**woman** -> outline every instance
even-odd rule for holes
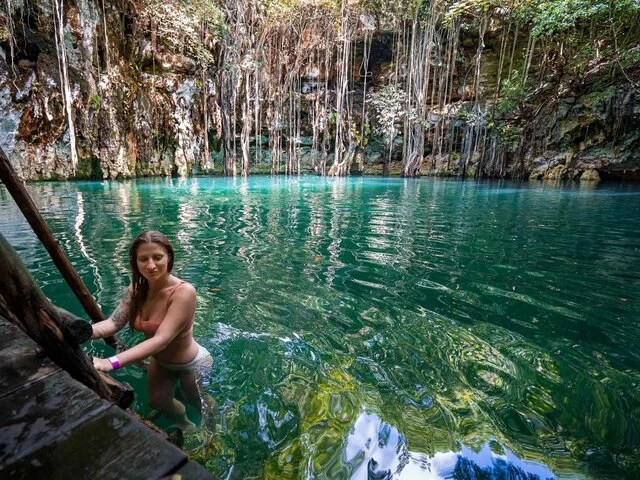
[[[150,356],[151,360],[147,370],[147,377],[150,403],[153,408],[163,413],[175,422],[175,426],[183,430],[192,430],[195,426],[186,416],[185,406],[174,397],[175,384],[180,382],[187,400],[201,412],[202,402],[197,382],[211,369],[212,358],[209,352],[192,338],[196,299],[195,289],[192,285],[171,275],[174,262],[174,251],[166,236],[156,231],[147,231],[137,236],[128,252],[132,273],[132,282],[125,295],[114,312],[107,320],[94,324],[92,338],[96,339],[111,336],[128,324],[132,328],[145,334],[145,340],[135,346],[108,359],[94,357],[93,362],[97,370],[107,372],[138,362]]]

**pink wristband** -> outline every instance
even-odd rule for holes
[[[109,357],[108,359],[112,366],[113,370],[116,370],[120,368],[120,362],[117,357],[118,356],[111,356],[113,357]]]

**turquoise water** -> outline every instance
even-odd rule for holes
[[[105,311],[111,311],[128,282],[127,249],[132,238],[142,229],[155,228],[166,233],[176,245],[176,274],[194,284],[198,291],[196,338],[215,355],[209,391],[218,402],[217,432],[202,431],[189,441],[193,456],[224,478],[400,478],[638,478],[640,460],[640,186],[555,186],[532,184],[367,178],[342,179],[255,177],[248,180],[213,178],[34,184],[27,186],[58,240]],[[0,231],[15,247],[47,295],[60,305],[82,315],[82,310],[4,189],[0,189]],[[136,409],[148,414],[143,371],[131,366],[113,375],[137,387]],[[106,355],[110,350],[96,341],[87,351]],[[137,337],[124,331],[123,341],[133,343]]]

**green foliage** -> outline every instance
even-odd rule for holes
[[[13,39],[13,24],[11,20],[10,14],[8,8],[5,12],[0,7],[0,43],[10,42],[15,42],[15,39]],[[10,3],[5,6],[10,6]]]
[[[515,16],[523,23],[531,25],[533,36],[550,37],[579,28],[583,26],[596,24],[601,36],[603,29],[619,28],[631,21],[630,25],[637,23],[640,12],[640,2],[636,0],[556,0],[552,1],[544,0],[530,0],[525,2],[515,10]]]
[[[266,23],[286,23],[303,13],[302,9],[315,8],[324,11],[328,16],[333,17],[338,20],[341,9],[342,0],[319,0],[309,4],[303,0],[263,0],[262,5],[264,9]]]
[[[262,3],[266,18],[273,21],[283,20],[294,12],[294,10],[300,6],[300,0],[264,0]]]
[[[157,27],[157,32],[160,38],[164,40],[165,47],[169,50],[174,52],[188,55],[195,59],[198,64],[202,66],[214,64],[215,60],[210,50],[209,45],[205,45],[202,40],[202,32],[205,27],[217,40],[223,37],[225,30],[225,16],[215,0],[152,0],[145,3],[144,7],[140,12],[140,17],[147,20]]]
[[[626,68],[630,67],[635,64],[640,63],[640,45],[639,45],[632,49],[626,49],[621,52],[619,60],[619,64],[621,68]]]
[[[456,19],[464,17],[478,17],[486,14],[492,9],[500,7],[509,9],[509,2],[498,0],[460,0],[458,1],[454,1],[447,7],[445,15],[445,23],[450,24]]]
[[[606,86],[602,85],[596,85],[591,92],[585,95],[581,99],[585,106],[592,108],[595,108],[608,101],[615,93],[615,87],[611,85]]]
[[[578,77],[593,68],[595,64],[606,59],[615,60],[616,65],[611,64],[611,74],[615,68],[625,69],[636,62],[637,58],[634,54],[640,39],[638,29],[640,22],[640,0],[527,0],[513,8],[512,18],[519,22],[521,26],[528,29],[533,37],[538,38],[545,42],[556,42],[563,46],[562,60],[565,73]]]
[[[468,106],[464,106],[458,110],[455,114],[455,118],[465,121],[469,118],[471,112]]]
[[[5,42],[11,39],[11,34],[9,30],[5,27],[2,25],[0,25],[0,42]]]
[[[520,78],[518,71],[513,71],[511,78],[503,79],[501,86],[501,95],[496,107],[497,111],[500,113],[505,113],[516,109],[519,104],[526,96],[528,90]]]
[[[372,130],[370,123],[366,122],[368,123],[364,123],[362,130],[362,135],[360,135],[360,131],[354,128],[353,133],[356,144],[361,147],[365,147],[369,142],[371,136]]]
[[[540,0],[536,0],[525,3],[516,13],[517,18],[521,19],[526,23],[531,23],[532,27],[532,34],[535,36],[552,36],[575,27],[577,22],[582,21],[588,18],[592,15],[605,11],[607,7],[605,3],[597,1],[595,2],[587,0],[557,0],[552,2]]]
[[[393,23],[406,20],[412,20],[418,13],[429,6],[431,2],[423,0],[364,0],[360,3],[362,8],[369,12],[378,15],[384,21]]]
[[[100,110],[101,106],[101,97],[98,95],[94,95],[90,97],[90,104],[93,109],[97,111]]]
[[[495,128],[499,131],[500,139],[501,143],[507,147],[507,151],[515,152],[521,140],[522,134],[522,128],[514,126],[505,122],[496,122]]]
[[[616,37],[616,42],[622,41],[624,37],[636,27],[640,20],[640,0],[472,0],[455,0],[446,5],[445,23],[451,24],[454,19],[471,19],[487,16],[497,18],[514,19],[525,27],[529,27],[533,36],[555,39],[560,35],[565,36],[570,34],[583,33],[591,40]]]

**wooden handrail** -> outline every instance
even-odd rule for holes
[[[80,344],[88,340],[92,333],[91,325],[84,320],[80,319],[51,303],[36,284],[16,252],[0,232],[0,263],[3,267],[3,277],[0,283],[0,316],[16,326],[34,340],[51,360],[77,380],[107,400],[125,409],[131,405],[134,397],[133,389],[129,385],[121,383],[101,372],[96,372],[90,357],[80,348]]]
[[[53,236],[51,231],[39,212],[28,192],[1,147],[0,149],[0,178],[18,206],[38,238],[48,252],[58,270],[80,302],[87,314],[94,323],[102,321],[104,317],[100,308],[60,246]],[[104,342],[113,347],[117,347],[117,343],[114,337],[107,337]]]

